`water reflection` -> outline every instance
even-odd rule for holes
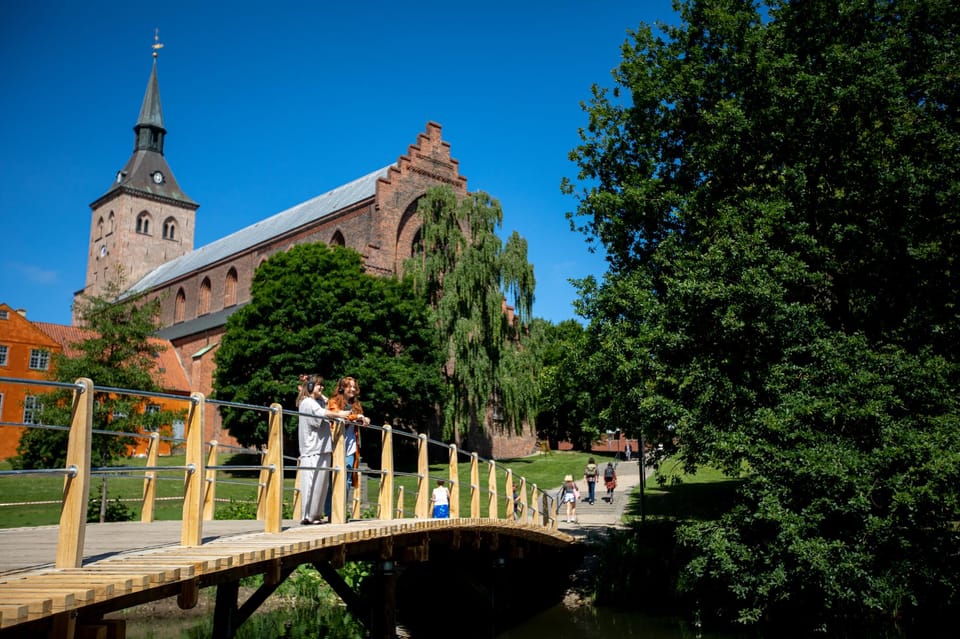
[[[497,636],[496,639],[541,639],[546,636],[555,639],[728,639],[746,639],[747,635],[703,632],[686,622],[674,619],[654,617],[638,613],[621,612],[590,607],[584,607],[573,611],[558,605]]]

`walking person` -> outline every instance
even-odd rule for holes
[[[300,452],[299,464],[301,468],[301,507],[302,517],[301,524],[309,525],[322,523],[322,506],[326,500],[329,483],[329,469],[332,459],[332,446],[330,425],[325,417],[342,416],[326,409],[327,399],[323,392],[323,377],[319,375],[302,375],[300,381],[297,405],[299,414],[298,427],[298,436]]]
[[[578,487],[571,474],[567,474],[564,478],[563,484],[558,495],[558,507],[562,504],[565,508],[565,522],[571,522],[576,523],[577,519],[576,514],[576,508],[580,495]]]
[[[612,503],[614,490],[617,484],[617,480],[614,463],[609,461],[604,471],[604,479],[606,490],[607,490],[606,499],[607,503]]]
[[[437,485],[434,489],[431,497],[432,509],[432,516],[435,518],[449,518],[449,492],[443,479],[438,479]]]
[[[588,488],[588,495],[587,500],[592,506],[595,502],[596,485],[599,475],[599,470],[594,458],[590,457],[584,471],[584,478]]]
[[[363,408],[359,400],[360,389],[354,377],[343,377],[338,382],[335,393],[328,402],[328,409],[339,412],[347,419],[344,431],[345,459],[345,468],[352,469],[348,476],[347,489],[347,512],[352,513],[353,492],[359,486],[359,474],[355,470],[359,465],[359,437],[358,426],[368,426],[370,421],[363,413]],[[324,511],[329,515],[332,495],[328,495]]]

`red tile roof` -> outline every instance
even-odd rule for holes
[[[177,352],[170,341],[157,338],[149,338],[149,342],[157,348],[157,368],[158,376],[157,383],[164,392],[179,393],[189,393],[192,389],[181,361]],[[95,336],[95,332],[85,328],[42,322],[31,322],[38,328],[48,335],[62,346],[67,357],[76,357],[80,353],[73,345]]]

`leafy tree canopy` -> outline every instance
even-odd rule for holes
[[[692,556],[680,585],[701,601],[703,615],[748,624],[789,620],[820,631],[890,620],[934,619],[960,604],[960,542],[954,528],[960,517],[960,421],[958,417],[958,278],[960,158],[957,76],[960,60],[960,6],[947,0],[797,1],[704,0],[678,3],[683,21],[656,34],[645,25],[630,34],[611,89],[594,86],[581,145],[571,153],[581,170],[564,188],[580,200],[571,224],[605,247],[611,267],[603,281],[583,280],[581,305],[595,343],[610,355],[613,411],[632,417],[652,441],[674,426],[688,467],[709,461],[733,473],[748,470],[741,503],[719,522],[681,529],[681,539]]]
[[[414,295],[410,285],[394,278],[365,274],[361,256],[351,249],[317,243],[300,245],[271,257],[257,269],[251,287],[251,302],[230,316],[222,343],[216,354],[215,392],[219,399],[257,405],[277,403],[294,410],[299,374],[319,373],[332,382],[347,374],[358,379],[365,412],[376,423],[388,423],[424,431],[434,418],[433,404],[440,392],[439,362],[434,349],[435,340],[424,303]],[[267,420],[245,411],[224,411],[224,425],[243,445],[258,445],[266,441]],[[296,430],[295,418],[286,423],[287,431]]]

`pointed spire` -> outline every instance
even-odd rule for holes
[[[157,73],[157,60],[159,49],[164,46],[159,41],[158,30],[156,30],[153,47],[153,66],[137,122],[134,128],[136,134],[135,143],[135,150],[149,150],[163,154],[163,141],[166,131],[163,125],[163,120]]]

